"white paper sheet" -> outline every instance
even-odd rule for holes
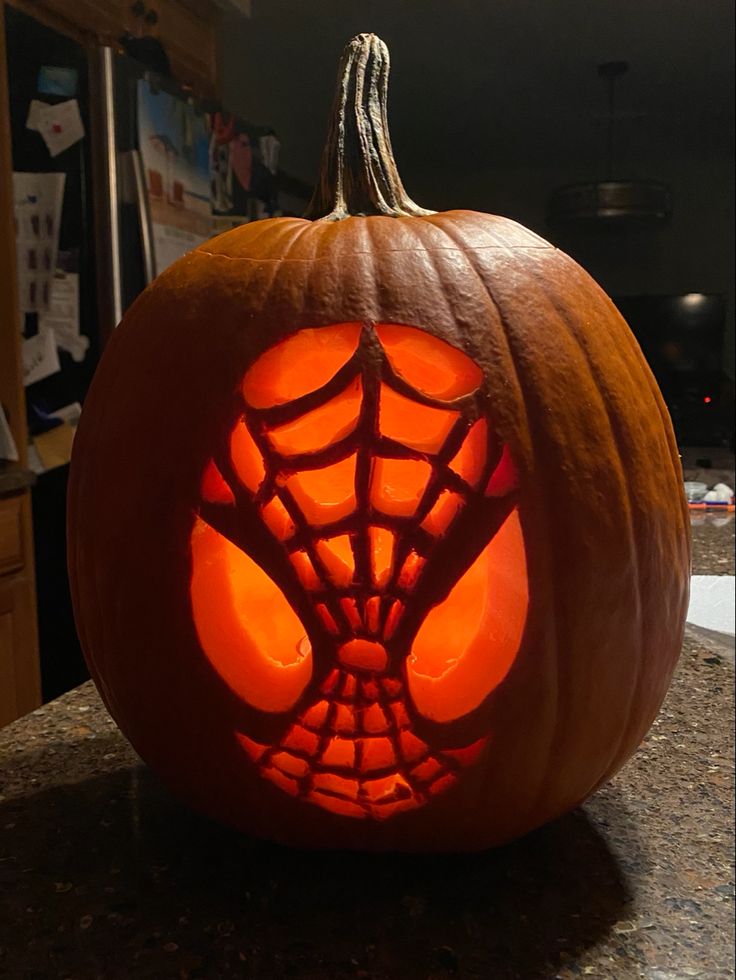
[[[17,447],[9,427],[5,412],[0,404],[0,459],[11,461],[18,461]]]
[[[44,109],[37,111],[37,128],[44,140],[51,156],[55,157],[76,143],[84,137],[85,132],[79,109],[77,99],[71,99],[55,105],[47,105]]]
[[[45,331],[23,341],[21,353],[22,359],[24,385],[27,386],[43,379],[59,371],[60,367],[55,336],[53,330],[45,330]]]
[[[36,99],[30,101],[26,124],[26,128],[32,131],[38,131],[41,116],[48,107],[48,103]]]
[[[66,175],[62,173],[35,173],[15,172],[13,176],[18,288],[21,313],[45,312],[50,302],[52,281],[56,264],[60,223]]]
[[[70,353],[74,361],[79,362],[83,360],[89,345],[89,338],[80,334],[79,291],[79,276],[75,273],[67,273],[57,270],[53,279],[50,302],[48,312],[41,315],[39,322],[41,331],[53,329],[58,347]]]

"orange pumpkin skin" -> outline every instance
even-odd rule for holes
[[[181,798],[204,813],[258,836],[300,846],[439,851],[478,849],[509,841],[576,806],[619,768],[640,743],[662,703],[679,653],[688,593],[689,525],[676,446],[664,404],[633,336],[609,299],[575,262],[512,220],[455,210],[440,215],[347,217],[337,222],[275,219],[244,226],[206,243],[168,269],[134,304],[108,346],[88,395],[74,447],[69,493],[69,567],[78,629],[92,675],[113,717],[139,753]],[[529,606],[521,644],[509,672],[476,709],[444,724],[420,719],[420,735],[439,749],[485,740],[481,756],[461,772],[454,785],[421,806],[385,820],[352,819],[293,798],[262,777],[234,735],[256,731],[275,742],[283,719],[254,710],[226,684],[205,655],[192,616],[192,529],[199,513],[201,478],[216,444],[231,425],[242,380],[260,356],[297,331],[344,323],[410,325],[462,351],[482,369],[482,391],[491,425],[508,447],[519,473],[518,508],[524,538]]]

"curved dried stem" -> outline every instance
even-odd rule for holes
[[[387,93],[390,62],[388,50],[384,42],[374,34],[361,34],[352,39],[344,50],[339,69],[336,96],[331,115],[318,185],[305,214],[306,219],[335,221],[357,215],[420,216],[436,213],[420,207],[409,198],[400,179],[392,150],[387,121]]]

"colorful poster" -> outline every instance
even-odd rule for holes
[[[276,178],[280,143],[273,132],[250,126],[230,113],[222,111],[210,114],[210,140],[209,147],[212,206],[215,229],[220,230],[251,220],[273,216],[277,210]]]
[[[138,129],[139,147],[143,162],[153,233],[156,274],[211,236],[211,226],[209,143],[208,122],[205,114],[192,105],[163,91],[155,91],[145,79],[138,82]]]

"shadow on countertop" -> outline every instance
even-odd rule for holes
[[[256,978],[433,980],[452,976],[489,979],[554,977],[563,961],[602,939],[630,899],[615,859],[583,811],[577,811],[505,848],[473,855],[434,857],[297,851],[251,840],[190,813],[174,800],[147,769],[134,765],[78,782],[49,788],[0,805],[0,975],[9,977],[140,978]],[[95,757],[101,761],[119,753],[119,738],[95,738]],[[21,768],[37,766],[37,751],[15,758]],[[628,822],[624,809],[616,808],[621,825]]]

